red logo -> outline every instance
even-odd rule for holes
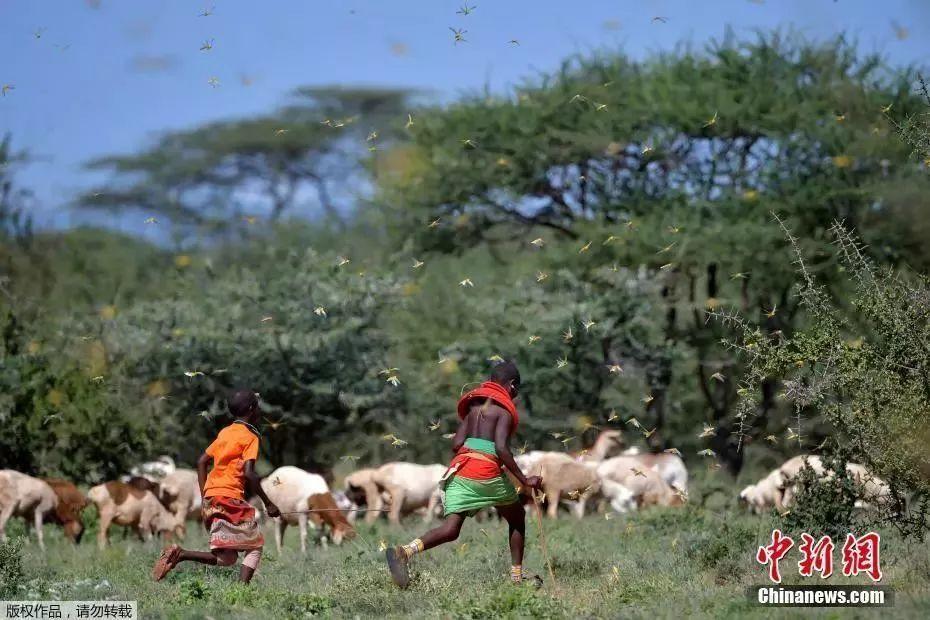
[[[829,536],[824,536],[815,543],[813,537],[807,533],[802,533],[802,543],[798,546],[803,557],[798,563],[800,575],[810,577],[814,571],[820,573],[821,578],[828,578],[833,572],[833,556],[834,544]]]
[[[865,572],[873,581],[880,581],[882,577],[880,565],[880,535],[874,531],[857,538],[852,532],[848,534],[842,549],[842,572],[844,576],[851,577]],[[822,536],[819,540],[807,533],[801,533],[801,542],[798,547],[802,557],[798,563],[799,575],[809,577],[817,573],[824,579],[833,574],[833,554],[835,546],[830,536]],[[759,563],[768,566],[769,577],[773,583],[781,583],[780,562],[794,545],[792,538],[783,534],[778,528],[772,531],[770,544],[757,548],[756,559]]]
[[[854,576],[862,572],[868,574],[873,581],[879,581],[882,576],[880,565],[880,536],[876,532],[871,532],[857,539],[852,533],[848,534],[842,550],[843,558],[843,575],[848,576]]]
[[[769,577],[775,583],[781,583],[781,577],[779,565],[780,560],[784,557],[794,544],[793,540],[789,537],[783,536],[780,530],[776,529],[772,533],[772,541],[770,545],[761,547],[757,550],[756,558],[759,563],[764,565],[769,564]]]

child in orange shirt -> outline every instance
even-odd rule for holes
[[[153,568],[153,578],[159,582],[181,561],[192,561],[210,565],[230,566],[236,562],[239,551],[246,551],[240,572],[240,582],[249,583],[258,566],[264,541],[253,507],[245,501],[246,486],[261,498],[270,517],[280,517],[279,510],[264,493],[254,467],[258,455],[259,433],[255,426],[259,413],[257,394],[249,390],[239,390],[228,400],[228,408],[235,421],[221,430],[216,439],[199,459],[197,464],[199,484],[202,496],[202,513],[205,525],[210,531],[210,552],[188,551],[175,544],[166,547]],[[207,468],[212,458],[213,469],[208,473]]]

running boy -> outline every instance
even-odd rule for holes
[[[249,583],[259,564],[264,540],[257,521],[254,507],[245,501],[247,487],[261,498],[270,517],[277,517],[281,513],[264,492],[254,468],[259,448],[259,432],[255,426],[259,415],[258,395],[249,390],[238,390],[228,401],[228,410],[235,419],[233,423],[222,429],[215,440],[197,461],[198,477],[202,498],[202,514],[205,526],[210,530],[210,552],[188,551],[175,544],[166,547],[153,568],[152,576],[157,581],[162,579],[181,561],[191,561],[210,565],[231,566],[236,562],[239,551],[246,551],[240,571],[240,582]],[[211,458],[214,466],[208,474],[207,469]]]
[[[509,447],[509,439],[517,427],[518,415],[513,400],[518,393],[521,378],[514,362],[504,361],[494,368],[489,381],[464,395],[458,402],[457,413],[461,421],[453,440],[453,450],[456,454],[440,483],[443,490],[444,520],[442,524],[406,545],[390,548],[386,552],[387,563],[394,581],[401,589],[409,585],[408,561],[414,555],[442,544],[456,540],[466,517],[472,516],[483,508],[493,506],[509,525],[509,544],[512,558],[511,579],[515,584],[523,580],[522,566],[525,531],[525,513],[515,488],[502,471],[505,466],[523,487],[540,489],[542,481],[538,476],[526,477],[515,462]]]

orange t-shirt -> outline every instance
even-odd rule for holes
[[[245,500],[245,482],[243,472],[245,461],[258,459],[259,438],[243,424],[234,423],[221,430],[212,444],[207,448],[206,453],[214,459],[213,467],[207,476],[204,488],[204,497],[220,496]]]

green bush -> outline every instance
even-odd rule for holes
[[[26,473],[47,476],[60,476],[83,483],[92,484],[117,477],[152,452],[163,436],[160,420],[118,387],[122,380],[88,362],[82,367],[65,356],[53,356],[49,346],[36,345],[31,350],[25,336],[8,330],[0,347],[0,454],[4,454],[3,465]],[[7,328],[15,323],[11,315],[4,321]],[[0,331],[5,326],[0,318]]]
[[[811,467],[806,467],[801,470],[795,480],[797,487],[794,504],[781,518],[784,531],[797,533],[807,532],[816,536],[829,535],[835,540],[843,540],[847,533],[857,531],[860,520],[857,515],[855,506],[856,500],[860,495],[860,489],[846,469],[846,460],[843,451],[836,450],[828,457],[823,459],[824,467],[833,473],[827,476],[821,476]]]
[[[788,337],[767,335],[735,314],[717,313],[718,318],[741,331],[741,340],[730,345],[743,353],[748,369],[741,392],[746,395],[738,405],[739,432],[744,434],[752,427],[759,410],[757,401],[749,396],[763,383],[778,377],[783,388],[782,396],[795,408],[794,431],[801,441],[806,433],[801,419],[814,414],[823,415],[844,442],[849,460],[860,463],[891,486],[891,499],[878,505],[880,519],[909,535],[924,536],[928,527],[930,484],[930,454],[925,450],[929,436],[926,421],[930,405],[928,382],[930,375],[930,284],[925,277],[877,267],[864,254],[858,238],[837,221],[831,230],[840,263],[848,275],[851,291],[848,310],[832,303],[825,288],[817,283],[801,252],[797,238],[783,228],[795,251],[801,277],[800,298],[809,319],[806,326]],[[825,484],[810,483],[804,498],[818,503],[811,514],[803,513],[798,517],[827,525],[831,519],[847,520],[846,514],[850,509],[840,477]]]

